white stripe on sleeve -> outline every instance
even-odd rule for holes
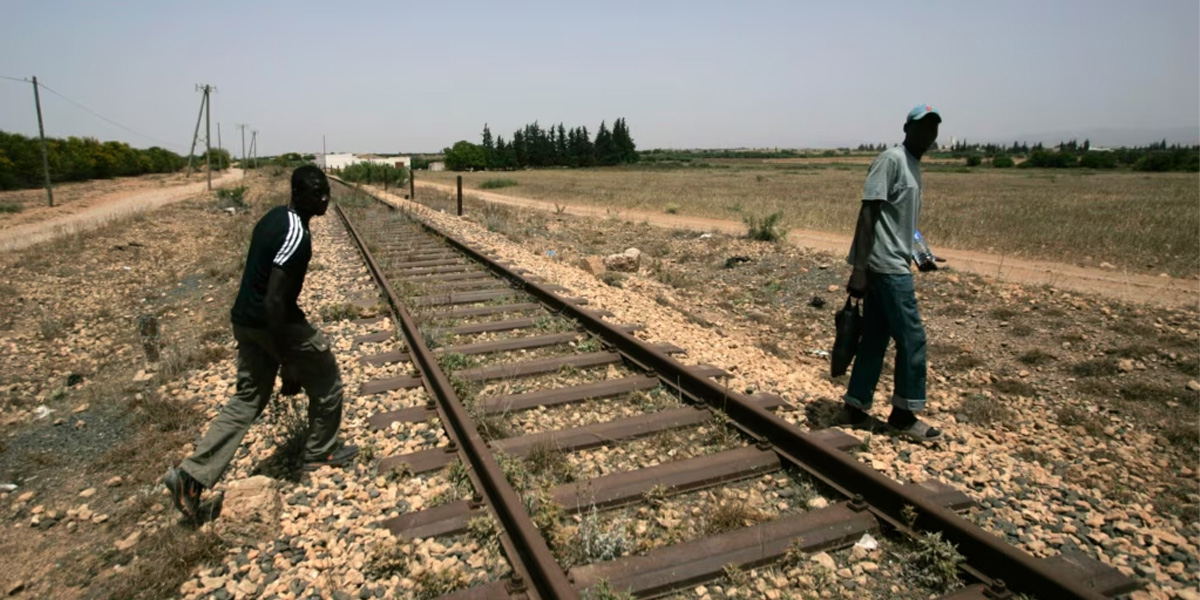
[[[282,267],[290,259],[294,252],[298,247],[303,235],[303,228],[298,216],[288,211],[289,225],[288,233],[283,244],[274,259],[274,264]]]

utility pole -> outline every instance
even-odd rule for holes
[[[256,169],[257,167],[257,147],[256,143],[258,131],[252,129],[251,154],[251,159],[253,164]]]
[[[217,123],[218,135],[218,158],[223,160],[224,154],[223,149],[223,145],[222,141],[221,132],[220,122]],[[218,170],[222,170],[220,163],[218,163]]]
[[[43,167],[45,179],[45,185],[47,193],[49,206],[54,206],[50,176],[48,162],[48,153],[44,133],[43,119],[40,104],[40,97],[36,75],[32,79],[39,130]]]
[[[189,177],[193,170],[193,166],[194,152],[198,136],[200,124],[202,119],[206,113],[206,109],[208,104],[210,90],[215,89],[208,85],[202,86],[198,84],[195,89],[204,92],[198,115],[191,147],[189,151],[188,172]]]
[[[245,176],[246,162],[246,150],[244,134],[247,124],[236,124],[237,128],[240,130],[241,136],[242,160],[243,177]]]
[[[211,88],[207,83],[204,87],[205,101],[205,117],[206,139],[206,164],[207,186],[208,191],[212,191],[211,178],[211,142],[210,101],[209,99]]]
[[[323,133],[322,140],[322,167],[325,171],[329,171],[328,170],[326,155],[326,137]]]

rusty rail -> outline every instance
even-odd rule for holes
[[[413,359],[419,366],[431,391],[442,409],[461,446],[462,451],[479,477],[483,493],[512,540],[519,556],[509,556],[512,561],[520,561],[530,576],[539,596],[546,599],[579,599],[579,595],[567,578],[527,513],[519,496],[509,483],[455,392],[453,387],[426,344],[413,319],[390,286],[366,245],[339,205],[335,209],[361,253],[397,318]],[[519,576],[514,578],[518,588],[521,584]]]

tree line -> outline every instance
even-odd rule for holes
[[[1048,147],[1041,143],[1033,144],[1014,142],[1012,146],[1003,146],[995,144],[972,144],[965,141],[957,142],[948,152],[935,155],[965,158],[969,167],[979,165],[984,157],[991,158],[993,167],[1011,167],[1014,163],[1012,156],[1024,156],[1025,160],[1016,166],[1027,168],[1078,168],[1105,169],[1128,168],[1135,171],[1159,172],[1172,171],[1200,171],[1200,146],[1169,145],[1166,140],[1141,146],[1097,149],[1086,139],[1081,143],[1076,140],[1064,141],[1054,146]]]
[[[694,160],[715,159],[768,159],[809,158],[810,154],[790,149],[757,150],[753,149],[653,149],[640,152],[640,160],[648,162],[689,162]]]
[[[141,175],[149,173],[169,173],[178,171],[187,165],[187,158],[157,146],[144,149],[133,148],[124,142],[115,141],[101,142],[93,138],[72,136],[64,139],[46,138],[51,183]],[[45,184],[40,143],[38,138],[0,131],[0,189],[5,190],[41,187]],[[211,154],[214,168],[223,169],[229,165],[229,153],[213,148]],[[196,157],[197,165],[204,165],[204,154]]]
[[[507,141],[503,136],[493,136],[488,125],[484,124],[480,145],[463,140],[443,150],[446,168],[453,171],[474,170],[510,170],[531,167],[580,167],[607,166],[637,162],[639,158],[635,143],[623,118],[618,118],[610,130],[603,120],[593,138],[584,125],[567,130],[562,123],[543,129],[536,121],[515,131]]]

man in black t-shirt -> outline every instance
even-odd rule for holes
[[[250,425],[268,404],[281,364],[309,396],[308,420],[311,428],[303,459],[306,471],[325,465],[339,467],[350,463],[357,454],[357,447],[336,441],[342,413],[343,387],[336,361],[323,335],[309,324],[297,303],[312,254],[309,220],[327,211],[330,193],[329,181],[316,166],[306,165],[294,170],[291,180],[291,203],[271,209],[259,220],[253,231],[241,285],[231,313],[234,336],[238,344],[236,392],[210,426],[194,452],[178,467],[169,469],[164,479],[176,507],[188,517],[196,518],[201,490],[212,487],[228,466]]]

